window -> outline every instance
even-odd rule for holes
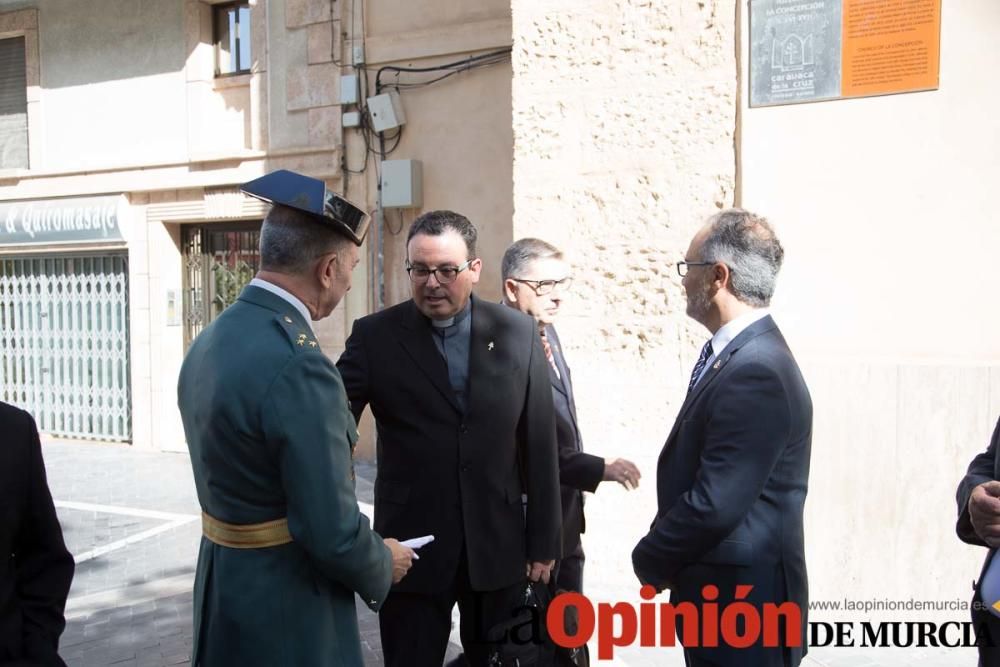
[[[0,169],[28,168],[28,141],[27,90],[25,56],[25,37],[19,37],[0,39]]]
[[[251,63],[250,12],[249,2],[237,2],[213,6],[214,39],[216,54],[216,76],[222,76],[250,72]]]

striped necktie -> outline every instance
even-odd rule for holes
[[[704,345],[692,372],[688,388],[688,394],[693,389],[713,352],[710,338]]]
[[[544,352],[547,360],[554,371],[558,379],[561,379],[561,375],[555,361],[553,352],[544,328],[539,331]]]

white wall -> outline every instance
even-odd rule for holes
[[[817,599],[966,599],[986,550],[962,545],[955,536],[955,489],[970,459],[985,447],[1000,409],[1000,310],[996,305],[996,260],[1000,242],[1000,226],[993,215],[1000,143],[996,111],[1000,95],[989,79],[1000,66],[1000,5],[993,0],[964,0],[943,2],[940,89],[936,91],[749,110],[744,92],[741,109],[742,205],[768,216],[778,229],[787,253],[775,304],[778,320],[804,367],[816,408],[811,489],[807,505],[807,540],[812,596]],[[940,620],[967,620],[963,612],[938,613]],[[744,49],[747,42],[745,10],[742,29]]]

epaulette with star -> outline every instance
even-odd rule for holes
[[[294,348],[301,351],[319,351],[318,343],[311,331],[305,330],[298,326],[293,318],[287,314],[277,315],[276,319],[288,337]]]

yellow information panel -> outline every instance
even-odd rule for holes
[[[939,83],[941,0],[750,0],[750,102],[752,107],[937,89]]]

